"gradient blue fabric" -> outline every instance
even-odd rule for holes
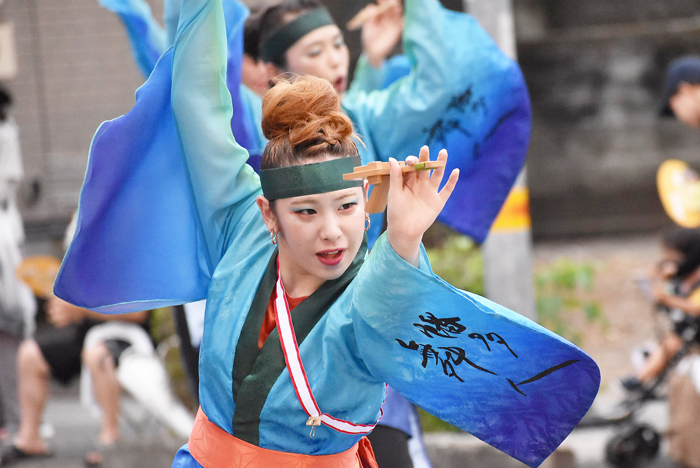
[[[69,302],[103,312],[126,312],[208,298],[200,363],[200,403],[209,420],[232,434],[236,403],[233,396],[232,373],[238,342],[256,291],[274,251],[255,199],[261,193],[259,178],[247,163],[248,152],[236,142],[229,125],[234,111],[226,80],[227,30],[221,0],[184,0],[176,42],[161,58],[146,84],[137,93],[136,105],[127,115],[101,125],[93,141],[79,209],[78,228],[57,278],[55,293]],[[600,377],[596,364],[578,348],[515,313],[482,298],[453,288],[433,274],[424,251],[417,269],[397,256],[384,235],[378,240],[358,274],[298,345],[310,384],[324,412],[360,424],[373,424],[379,416],[386,382],[415,403],[532,466],[539,464],[562,440],[586,412],[597,391]],[[307,454],[339,453],[353,446],[360,436],[337,432],[322,425],[310,439],[305,415],[285,369],[273,381],[258,417],[250,422],[258,431],[261,448]],[[186,450],[177,455],[175,466],[197,466]],[[408,0],[407,5],[433,4],[434,0]]]
[[[101,6],[119,15],[126,30],[134,58],[139,69],[145,77],[149,76],[158,60],[168,45],[165,31],[153,18],[150,6],[143,0],[98,0]]]
[[[247,8],[237,1],[228,1],[223,3],[228,43],[227,74],[227,82],[234,107],[239,110],[236,118],[231,120],[231,128],[239,144],[249,151],[254,165],[259,166],[259,159],[265,144],[259,125],[256,108],[261,106],[260,98],[249,95],[241,84],[241,74],[243,51],[243,27],[249,12]],[[161,27],[154,17],[146,0],[99,0],[101,6],[119,15],[127,33],[135,62],[145,78],[149,77],[158,60],[174,39],[181,7],[181,0],[166,0],[164,7],[164,20],[165,28]]]
[[[370,373],[385,380],[391,387],[425,410],[475,436],[530,466],[538,466],[567,436],[586,412],[596,396],[600,380],[599,371],[594,361],[574,345],[522,316],[479,296],[456,289],[432,273],[424,250],[421,257],[421,268],[416,268],[401,260],[383,235],[375,245],[355,280],[353,302],[357,310],[352,321],[359,348]]]
[[[187,169],[171,109],[172,48],[159,61],[148,81],[136,92],[136,104],[128,114],[102,124],[93,138],[79,205],[77,230],[64,259],[55,286],[55,294],[74,304],[106,313],[120,313],[190,302],[205,298],[211,272],[198,253],[202,248],[201,236],[198,232],[197,210],[192,198]]]
[[[406,2],[403,48],[410,65],[410,74],[398,79],[385,89],[367,90],[367,83],[377,79],[354,81],[343,101],[343,107],[356,123],[358,131],[379,160],[416,154],[421,145],[428,144],[433,155],[443,148],[449,151],[448,170],[459,168],[461,172],[459,183],[438,220],[479,242],[484,240],[524,163],[531,130],[531,108],[526,85],[518,64],[504,54],[473,17],[445,9],[438,1],[428,2]],[[372,73],[366,59],[358,62],[356,74]],[[400,72],[402,67],[399,62],[391,72]]]
[[[380,71],[374,71],[363,56],[358,63],[353,82],[343,102],[343,107],[353,119],[368,148],[359,148],[365,162],[387,159],[391,156],[401,159],[417,152],[421,145],[428,144],[434,154],[446,147],[450,154],[449,169],[460,168],[462,175],[455,193],[437,220],[482,243],[524,163],[531,129],[531,112],[527,88],[517,63],[504,55],[489,36],[471,16],[446,10],[437,1],[427,4],[407,5],[404,44],[406,55],[390,59]],[[236,0],[223,1],[229,35],[228,76],[234,107],[241,110],[231,124],[239,143],[251,152],[250,165],[257,167],[265,144],[254,109],[260,102],[235,85],[240,82],[242,37],[230,32],[238,30],[236,14],[239,9]],[[158,28],[144,0],[100,0],[104,6],[129,19],[125,24],[139,66],[147,77],[154,63],[152,51],[158,46],[150,39],[156,35],[143,33]],[[167,36],[171,38],[181,0],[167,0],[165,7]],[[369,238],[371,246],[381,231],[381,217],[374,216]],[[149,25],[136,28],[130,24]]]

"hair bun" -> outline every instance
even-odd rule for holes
[[[263,103],[262,129],[265,137],[271,141],[278,138],[287,138],[291,147],[299,149],[322,149],[318,146],[332,146],[343,140],[353,138],[353,126],[351,121],[342,111],[338,94],[328,81],[314,76],[303,76],[298,78],[285,79],[279,82],[264,96]]]

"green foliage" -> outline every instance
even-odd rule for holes
[[[577,344],[582,342],[583,337],[578,325],[582,320],[589,323],[596,323],[604,329],[609,324],[599,304],[592,296],[598,265],[592,262],[578,262],[563,258],[537,268],[535,272],[536,303],[539,323],[563,337]],[[483,261],[479,248],[467,237],[456,235],[448,235],[439,246],[426,249],[434,272],[451,284],[461,289],[484,295]],[[424,432],[446,431],[450,433],[461,430],[424,411],[419,409],[420,417]],[[576,317],[582,317],[577,322]]]
[[[460,289],[484,296],[484,273],[483,259],[479,249],[473,241],[466,236],[454,235],[446,239],[441,246],[427,249],[427,253],[434,272],[450,284]]]
[[[156,342],[159,344],[159,350],[164,350],[165,354],[164,358],[165,362],[165,366],[170,378],[170,383],[174,394],[187,406],[192,410],[196,410],[197,403],[193,399],[188,386],[186,377],[180,356],[180,350],[177,341],[174,323],[170,306],[152,310],[150,315],[151,329],[151,334]]]
[[[596,323],[604,329],[609,325],[598,301],[592,298],[597,267],[593,262],[576,262],[566,258],[562,258],[538,269],[535,273],[536,301],[539,323],[563,337],[577,344],[581,344],[583,337],[580,330],[572,322],[576,315],[580,315],[589,323]]]
[[[463,432],[462,430],[450,424],[427,412],[420,408],[418,408],[419,417],[421,422],[422,428],[424,432]]]

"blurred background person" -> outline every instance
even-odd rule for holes
[[[700,56],[686,56],[674,60],[666,70],[659,111],[662,116],[675,117],[680,121],[691,128],[700,129]]]
[[[669,408],[670,420],[668,432],[670,458],[683,466],[700,467],[700,448],[697,443],[700,438],[700,422],[697,417],[700,410],[700,356],[697,351],[700,340],[700,241],[697,229],[678,231],[677,239],[693,245],[687,249],[676,249],[678,267],[671,283],[672,292],[657,289],[654,294],[659,303],[668,308],[674,331],[665,337],[659,349],[651,355],[638,377],[642,384],[661,372],[672,358],[684,345],[689,346],[689,355],[679,362],[669,382]],[[700,129],[700,56],[683,56],[672,61],[666,70],[659,109],[660,116],[676,117],[680,122],[693,129]],[[697,209],[697,200],[688,201],[688,206]],[[689,191],[686,196],[697,197],[697,191]],[[669,256],[674,257],[674,251],[666,249]],[[698,185],[697,180],[688,182]]]
[[[662,241],[663,258],[659,263],[652,276],[652,294],[655,302],[667,315],[673,327],[663,338],[660,344],[647,358],[636,376],[627,378],[622,381],[624,388],[633,391],[642,390],[648,387],[666,368],[671,360],[681,349],[686,341],[700,345],[700,335],[696,332],[700,322],[700,229],[677,228],[665,234]]]
[[[53,455],[41,434],[42,417],[50,394],[50,378],[66,386],[80,375],[83,365],[89,370],[92,389],[102,414],[101,428],[94,444],[94,450],[86,454],[85,462],[87,466],[99,466],[103,460],[103,452],[116,444],[120,437],[118,414],[121,388],[117,378],[116,369],[121,355],[132,343],[119,339],[105,339],[85,348],[84,341],[90,330],[105,322],[122,322],[138,324],[148,331],[148,311],[119,315],[104,315],[71,305],[51,294],[46,300],[43,314],[38,314],[36,331],[33,336],[22,339],[16,354],[17,371],[16,388],[19,392],[19,405],[21,409],[18,432],[12,443],[4,447],[0,453],[0,466],[4,467],[22,460],[45,458]],[[71,223],[67,229],[65,247],[74,234],[75,225]]]
[[[0,87],[0,440],[5,440],[17,429],[19,422],[19,408],[17,394],[16,367],[16,353],[22,339],[32,333],[36,304],[30,289],[17,278],[15,271],[21,260],[21,247],[24,241],[24,234],[22,222],[17,206],[17,190],[20,182],[24,175],[20,151],[18,126],[8,112],[13,100],[6,89]]]

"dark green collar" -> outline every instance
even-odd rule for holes
[[[240,335],[236,348],[232,376],[232,388],[235,407],[232,424],[232,434],[238,438],[254,445],[259,445],[259,432],[260,414],[270,391],[286,366],[277,328],[272,331],[261,350],[258,349],[258,338],[269,301],[277,280],[277,271],[276,264],[278,252],[274,251],[258,288]],[[316,291],[296,307],[292,313],[292,321],[299,348],[314,327],[345,290],[355,277],[363,263],[367,248],[366,236],[358,253],[352,263],[341,277],[326,282]]]

